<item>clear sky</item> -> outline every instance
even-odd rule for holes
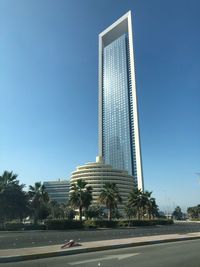
[[[132,10],[138,100],[145,188],[152,191],[162,210],[173,209],[176,204],[183,208],[200,203],[200,178],[196,173],[200,172],[200,0],[58,0],[0,0],[0,174],[5,170],[13,171],[19,175],[19,180],[27,185],[40,181],[70,178],[70,174],[76,167],[89,161],[94,161],[98,151],[98,127],[97,123],[98,113],[98,34],[129,10]]]

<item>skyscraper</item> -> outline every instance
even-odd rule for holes
[[[99,155],[103,157],[106,164],[111,164],[114,168],[128,171],[128,173],[134,176],[134,183],[138,188],[143,190],[143,179],[139,127],[136,89],[133,47],[131,13],[130,11],[123,16],[101,33],[99,35]]]

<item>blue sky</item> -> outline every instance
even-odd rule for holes
[[[70,178],[70,174],[76,167],[89,161],[94,161],[98,151],[97,105],[98,101],[98,34],[130,9],[133,17],[134,42],[137,85],[145,188],[152,191],[162,210],[173,209],[176,204],[183,208],[200,203],[200,177],[194,173],[200,172],[200,48],[200,15],[200,0],[122,0],[28,0],[0,0],[0,142],[0,174],[5,170],[12,170],[19,175],[19,180],[27,185],[40,181]]]

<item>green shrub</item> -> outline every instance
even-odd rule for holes
[[[46,228],[49,230],[60,230],[77,229],[82,229],[84,226],[84,222],[80,221],[64,220],[60,219],[62,220],[56,219],[58,220],[53,219],[55,220],[46,220],[45,225],[46,223]]]
[[[85,221],[84,222],[84,228],[95,229],[97,228],[97,226],[94,220],[87,220]]]
[[[26,224],[13,222],[9,222],[4,225],[4,226],[0,227],[0,231],[4,230],[5,231],[12,231],[29,230],[46,230],[46,225],[42,224],[43,225],[39,224]]]
[[[154,220],[122,220],[118,222],[118,226],[121,227],[126,227],[131,226],[129,227],[136,226],[146,226],[163,225],[169,225],[174,223],[173,220],[161,219],[156,219]]]
[[[103,221],[100,220],[98,221],[96,221],[98,227],[109,228],[117,227],[118,225],[118,221],[113,221],[101,220]]]
[[[114,221],[102,220],[88,220],[87,222],[86,220],[84,224],[86,227],[90,227],[91,225],[91,228],[113,228],[118,226],[118,221]]]
[[[31,224],[26,224],[14,222],[9,222],[4,225],[1,225],[0,230],[1,231],[5,230],[9,231],[30,230],[60,230],[81,229],[86,228],[90,229],[103,228],[127,227],[142,226],[166,225],[170,225],[174,223],[173,220],[169,219],[165,219],[145,220],[121,220],[117,221],[117,220],[113,221],[103,220],[96,220],[76,221],[72,220],[54,219],[50,219],[45,221],[45,224],[37,224],[39,225]]]
[[[118,226],[121,227],[126,227],[130,226],[130,222],[127,220],[121,220],[118,222]]]
[[[24,226],[24,224],[22,223],[13,222],[9,222],[5,224],[4,229],[4,230],[9,231],[14,231],[23,230]]]
[[[24,224],[24,230],[46,230],[46,225],[44,224]]]
[[[148,221],[148,222],[141,220],[121,220],[123,221],[119,221],[118,224],[119,227],[126,227],[131,226],[129,227],[136,226],[141,226],[152,225],[152,222]]]
[[[169,225],[174,224],[174,221],[171,219],[156,219],[158,220],[154,220],[156,221],[156,225]]]
[[[4,231],[5,229],[4,225],[1,223],[0,226],[0,231]]]

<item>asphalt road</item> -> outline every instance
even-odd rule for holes
[[[0,232],[0,249],[18,248],[29,247],[43,246],[59,244],[63,244],[67,240],[73,239],[78,242],[84,242],[100,240],[106,240],[123,238],[143,236],[153,235],[168,234],[178,233],[182,234],[192,232],[200,232],[200,224],[196,223],[175,223],[177,224],[166,226],[140,227],[138,227],[127,229],[116,229],[94,230],[73,230],[63,231],[36,231],[14,232]]]
[[[179,267],[200,267],[200,255],[199,250],[200,244],[200,240],[196,240],[194,241],[184,241],[178,242],[144,246],[131,248],[110,250],[105,251],[88,253],[76,255],[66,256],[51,258],[36,260],[21,262],[10,263],[6,263],[0,264],[0,266],[5,267],[74,267],[99,267],[97,266],[104,267],[122,266],[129,267]]]

